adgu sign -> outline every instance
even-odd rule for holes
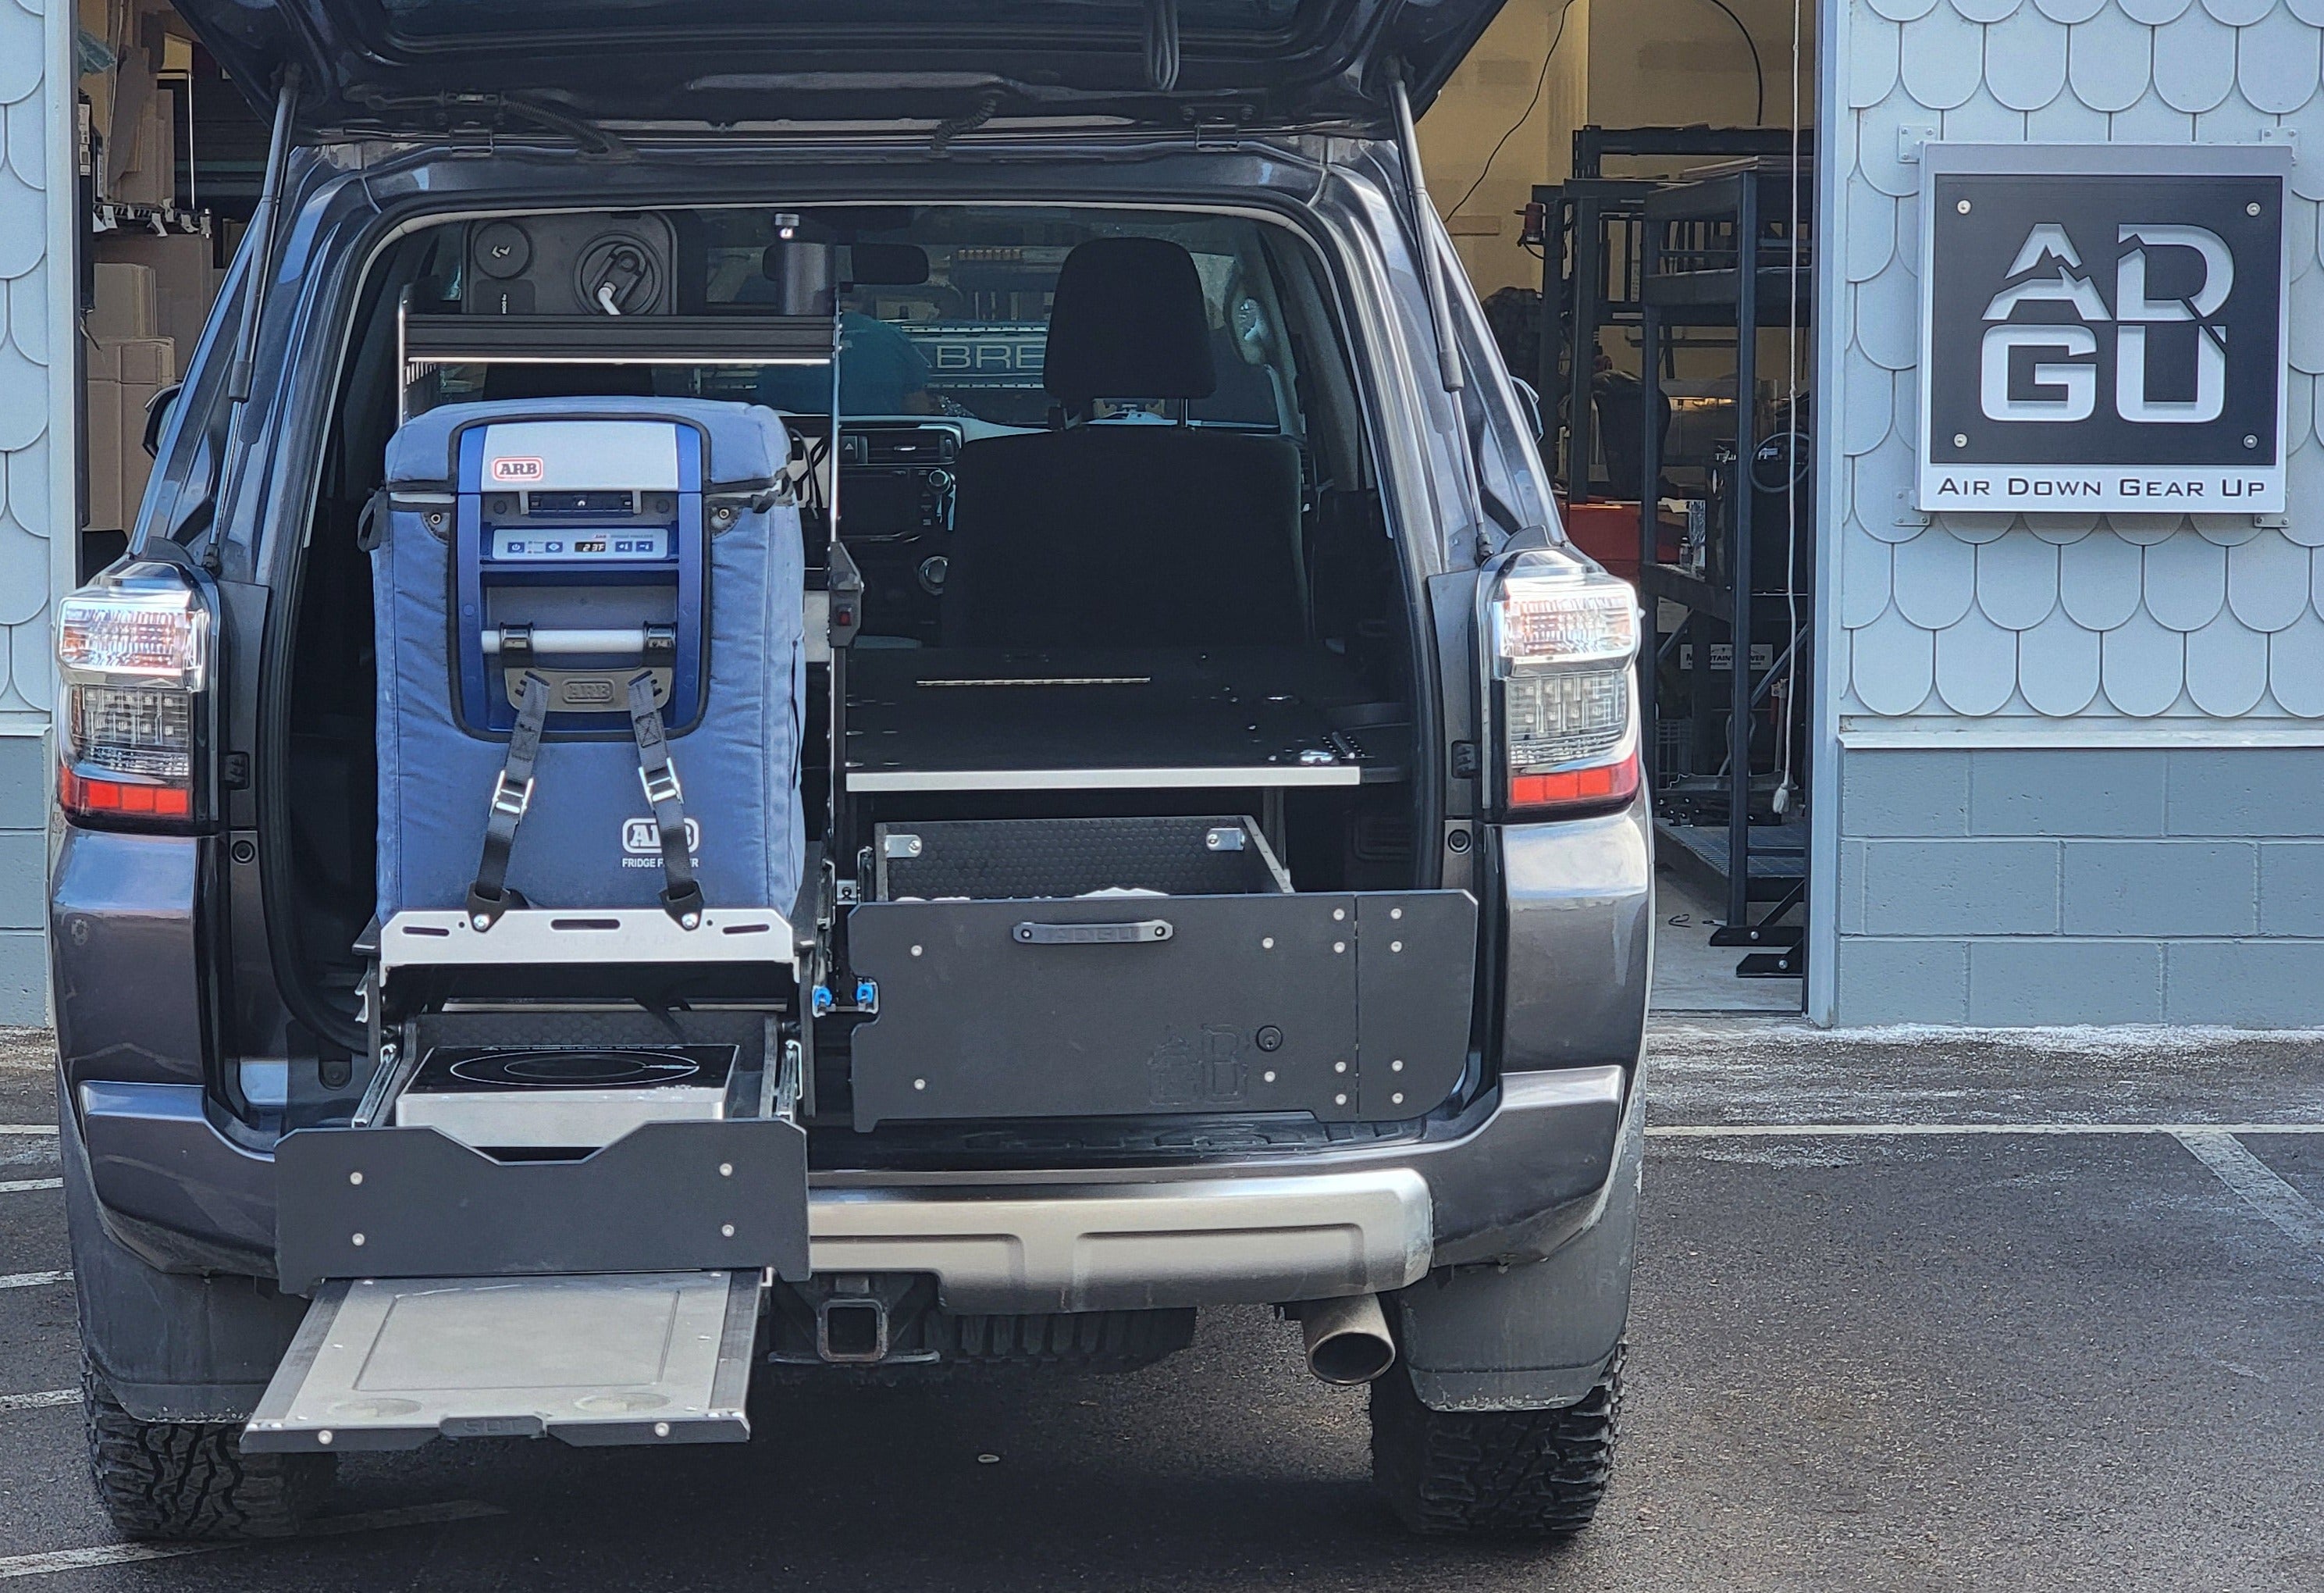
[[[2283,510],[2286,267],[2282,222],[2289,151],[2273,146],[1972,146],[1924,145],[1922,224],[1921,451],[1917,505],[1926,511],[2279,513]]]

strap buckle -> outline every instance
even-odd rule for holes
[[[497,773],[489,809],[493,815],[521,821],[528,811],[536,783],[535,777],[529,776],[520,784],[512,782],[505,768]]]
[[[682,789],[673,763],[664,762],[656,769],[639,768],[640,780],[650,806],[659,809],[663,803],[682,801]]]

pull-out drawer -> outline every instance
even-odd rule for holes
[[[1095,865],[1099,894],[875,902],[853,908],[848,920],[850,965],[879,988],[878,1015],[853,1031],[852,1073],[855,1123],[1189,1114],[1304,1113],[1326,1121],[1388,1121],[1422,1116],[1457,1086],[1467,1060],[1477,933],[1477,905],[1463,891],[1288,894],[1255,831],[1238,830],[1262,856],[1245,894],[1160,894]],[[1107,824],[1189,825],[1196,846],[1231,820],[1103,820]],[[1010,857],[1021,835],[997,838],[987,857]],[[1066,832],[1070,844],[1084,847],[1096,831]]]

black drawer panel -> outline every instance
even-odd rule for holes
[[[278,1265],[283,1287],[302,1294],[326,1278],[438,1276],[454,1277],[773,1268],[786,1279],[808,1276],[806,1135],[788,1119],[650,1123],[577,1162],[498,1162],[430,1128],[312,1128],[288,1135],[275,1147]]]
[[[1329,1122],[1422,1116],[1457,1085],[1466,1057],[1476,939],[1475,903],[1460,891],[882,903],[853,908],[848,928],[852,970],[878,985],[879,1015],[854,1030],[852,1070],[856,1127],[892,1121],[1303,1112]]]

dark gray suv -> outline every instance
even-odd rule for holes
[[[1277,1306],[1326,1382],[1370,1383],[1375,1471],[1391,1509],[1416,1530],[1563,1534],[1588,1523],[1610,1474],[1637,1218],[1652,867],[1633,690],[1637,599],[1566,544],[1520,403],[1418,179],[1412,122],[1498,7],[1495,0],[881,0],[769,8],[696,0],[493,6],[465,0],[180,0],[275,128],[263,199],[173,407],[129,555],[60,606],[62,838],[51,906],[65,1163],[97,1487],[127,1534],[226,1536],[292,1532],[341,1451],[493,1434],[644,1445],[746,1439],[752,1385],[777,1377],[1150,1364],[1186,1344],[1204,1306]]]

